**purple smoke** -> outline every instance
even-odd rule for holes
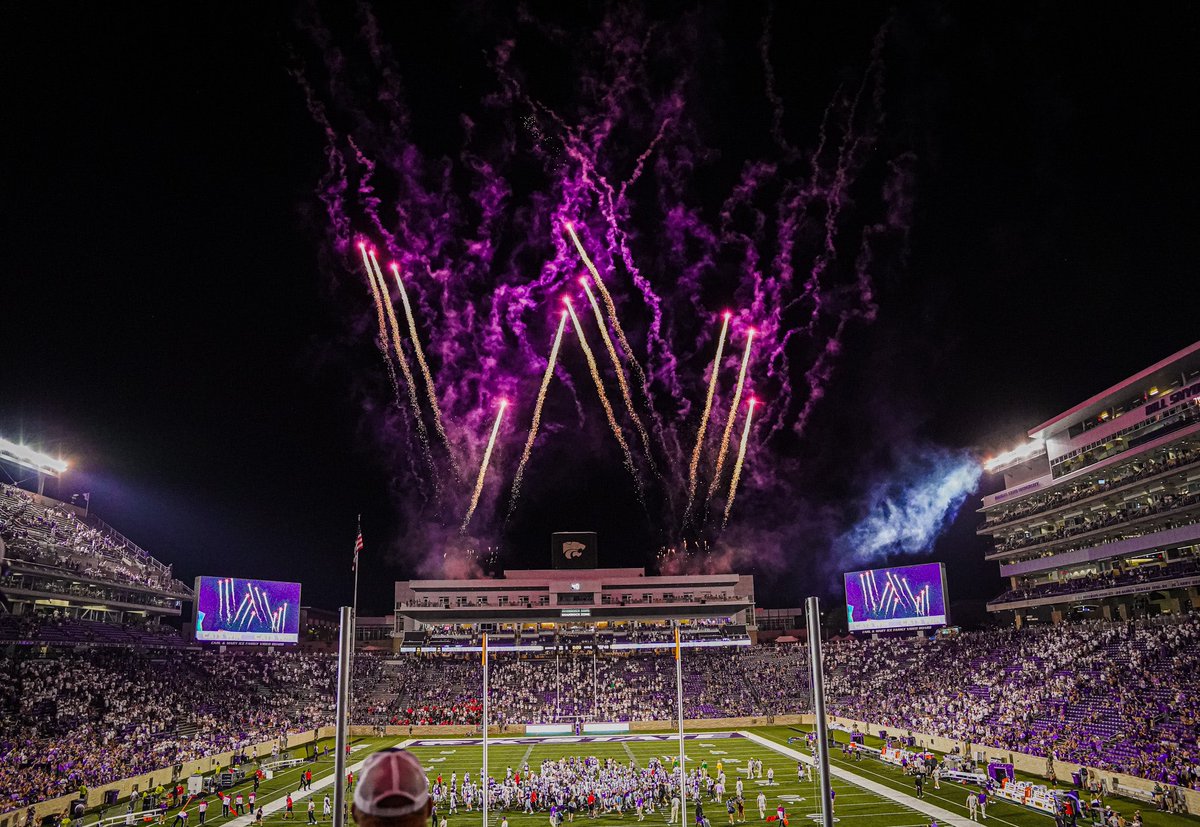
[[[395,475],[395,497],[405,510],[404,547],[436,550],[421,565],[426,572],[444,570],[443,553],[460,570],[502,525],[508,490],[564,295],[578,296],[577,276],[585,270],[563,228],[572,221],[612,295],[633,352],[624,356],[636,406],[653,433],[655,464],[666,471],[658,483],[644,459],[636,472],[652,487],[648,513],[667,545],[709,548],[723,561],[751,542],[770,545],[791,531],[763,521],[762,503],[794,500],[792,461],[775,455],[777,447],[798,442],[834,378],[850,326],[874,322],[877,309],[872,273],[881,259],[902,257],[911,219],[913,159],[873,157],[883,125],[883,28],[852,94],[836,91],[810,148],[784,132],[784,106],[770,62],[771,30],[767,19],[760,44],[774,156],[741,159],[741,173],[711,210],[693,181],[720,159],[706,143],[702,66],[714,40],[700,13],[652,22],[637,5],[613,6],[589,33],[566,30],[522,13],[516,35],[495,44],[486,59],[495,83],[459,121],[458,147],[427,147],[417,138],[399,63],[373,10],[359,6],[353,42],[340,41],[313,8],[299,21],[314,59],[294,71],[312,118],[325,136],[327,165],[316,191],[328,218],[326,261],[333,280],[362,299],[355,330],[370,335],[374,312],[352,241],[368,237],[403,272],[456,458],[472,474],[484,447],[496,399],[511,399],[470,539],[454,536],[468,493],[450,485],[435,497],[414,460],[412,412],[370,383],[361,383],[367,425]],[[691,538],[680,534],[687,464],[723,309],[735,311],[701,470],[711,471],[748,327],[757,328],[746,393],[760,401],[733,520],[723,539],[710,518]],[[540,472],[525,481],[552,491],[570,470],[538,459],[564,440],[614,464],[621,460],[598,407],[573,331],[568,329],[533,458]],[[570,54],[572,99],[553,107],[535,94],[522,55],[528,41],[547,41]],[[637,444],[606,359],[599,360],[627,438]],[[741,509],[757,515],[754,529],[737,523]],[[593,323],[587,334],[597,355],[604,353]],[[709,508],[719,514],[723,492]]]

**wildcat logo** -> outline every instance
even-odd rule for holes
[[[576,559],[581,557],[587,546],[583,543],[572,541],[567,541],[562,544],[562,550],[563,556],[567,559]]]

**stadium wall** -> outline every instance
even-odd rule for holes
[[[684,728],[688,731],[730,730],[772,725],[795,726],[812,724],[813,718],[811,714],[799,715],[789,715],[696,719],[685,719]],[[471,725],[414,725],[411,730],[412,737],[471,737],[480,735],[480,727]],[[674,731],[675,721],[629,721],[630,732],[655,732]],[[489,726],[489,736],[506,737],[523,737],[526,733],[525,724],[509,724],[502,729],[496,725]],[[380,733],[379,726],[356,725],[350,728],[350,735],[357,737],[374,737]],[[389,725],[382,728],[385,737],[408,737],[410,733],[408,725]]]
[[[948,753],[957,748],[966,756],[970,750],[984,750],[990,758],[999,758],[1013,765],[1016,771],[1043,778],[1047,777],[1046,757],[1017,752],[981,743],[956,740],[912,730],[845,718],[830,717],[831,725],[848,731],[856,727],[865,734],[877,736],[881,729],[893,735],[912,736],[919,745],[940,753]],[[1097,772],[1109,786],[1114,778],[1122,789],[1122,795],[1134,791],[1150,795],[1155,783],[1151,780],[1118,772],[1089,766],[1089,771]],[[1071,773],[1080,771],[1081,764],[1055,759],[1054,766],[1056,777],[1068,785]],[[1188,813],[1200,813],[1200,791],[1177,787],[1185,798]],[[805,716],[811,721],[813,716]]]
[[[117,781],[88,790],[87,805],[89,809],[101,806],[108,791],[117,790],[119,800],[127,800],[136,784],[139,793],[160,784],[166,787],[172,786],[177,778],[186,784],[186,779],[192,774],[208,774],[218,768],[228,767],[235,752],[249,753],[255,750],[259,756],[270,755],[276,742],[272,739],[247,746],[244,750],[230,751],[185,762],[180,765],[168,765],[157,770]],[[78,796],[68,795],[34,804],[35,822],[39,824],[46,815],[60,815],[68,811]],[[286,749],[291,749],[334,736],[336,730],[332,725],[327,727],[290,734],[287,739]],[[18,827],[25,824],[26,806],[0,813],[0,827]],[[175,773],[176,766],[180,766],[180,771]]]

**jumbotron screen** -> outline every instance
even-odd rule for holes
[[[844,573],[844,579],[849,628],[851,632],[874,631],[940,626],[947,624],[945,576],[944,567],[940,562],[851,572]]]
[[[197,577],[195,585],[196,617],[196,640],[200,642],[290,644],[297,643],[299,634],[301,585],[296,583],[223,577]]]

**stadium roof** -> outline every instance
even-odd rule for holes
[[[1034,439],[1042,439],[1049,433],[1058,432],[1097,415],[1115,403],[1127,401],[1131,389],[1143,390],[1157,385],[1166,386],[1188,372],[1200,369],[1200,340],[1118,383],[1031,429],[1027,434]]]

